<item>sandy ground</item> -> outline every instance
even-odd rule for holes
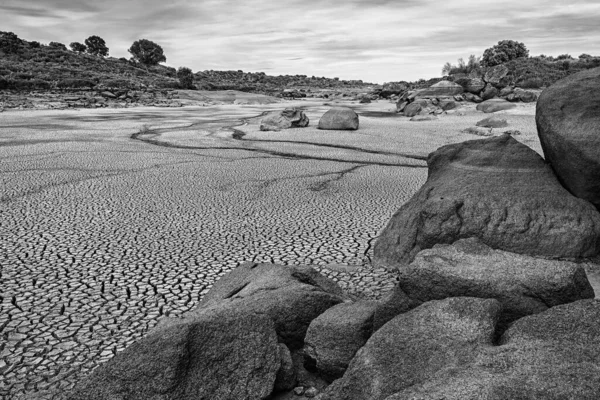
[[[487,116],[474,110],[474,105],[464,106],[454,115],[442,115],[437,121],[413,122],[394,113],[395,104],[384,101],[363,105],[353,102],[328,103],[311,99],[273,104],[236,104],[175,109],[142,108],[113,110],[15,111],[0,113],[0,290],[0,327],[4,340],[0,342],[0,395],[29,398],[33,392],[61,393],[81,377],[143,335],[164,315],[179,315],[192,308],[215,281],[245,259],[290,264],[338,265],[330,275],[356,294],[376,299],[392,283],[357,274],[355,283],[344,281],[344,266],[357,267],[369,264],[371,243],[394,212],[425,182],[427,173],[424,160],[428,153],[443,145],[481,137],[461,132]],[[260,114],[290,106],[303,107],[311,121],[310,127],[276,132],[259,132]],[[360,114],[359,131],[317,131],[318,118],[332,105],[348,105]],[[523,133],[515,138],[541,152],[534,124],[534,105],[528,104],[503,113],[512,128]],[[261,103],[265,101],[250,98],[243,101]]]

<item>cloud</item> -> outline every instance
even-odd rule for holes
[[[28,40],[69,42],[82,41],[93,33],[105,39],[113,56],[129,56],[127,50],[133,41],[144,37],[163,46],[169,66],[189,66],[194,70],[214,69],[256,71],[267,70],[274,74],[296,74],[328,76],[369,81],[413,80],[438,76],[444,63],[470,54],[481,55],[485,49],[504,39],[523,41],[533,54],[593,53],[600,38],[600,4],[591,0],[573,0],[568,4],[549,4],[544,0],[506,0],[502,2],[477,0],[348,0],[338,3],[322,0],[282,0],[275,2],[268,0],[206,0],[199,2],[172,0],[166,3],[162,0],[106,0],[101,2],[86,0],[35,0],[24,3],[20,0],[3,0],[0,10],[5,19],[2,30],[9,30]]]

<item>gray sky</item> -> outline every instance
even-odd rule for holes
[[[141,38],[149,39],[161,45],[167,58],[166,64],[175,67],[186,66],[194,70],[226,70],[263,71],[270,75],[298,74],[356,79],[378,83],[440,76],[443,63],[474,54],[478,56],[500,40],[509,39],[524,42],[532,55],[556,55],[567,53],[575,57],[582,53],[600,55],[600,0],[549,1],[535,0],[342,0],[237,0],[0,0],[0,30],[13,32],[25,40],[35,40],[45,43],[56,40],[67,45],[74,41],[83,42],[89,35],[98,35],[105,39],[111,56],[130,58],[127,50],[134,41]]]

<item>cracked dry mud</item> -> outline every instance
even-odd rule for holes
[[[162,316],[179,315],[193,308],[218,278],[246,260],[287,264],[313,264],[357,297],[378,298],[394,285],[393,273],[368,268],[371,243],[392,214],[426,181],[425,156],[443,144],[477,138],[460,132],[482,115],[453,116],[417,126],[402,118],[377,118],[378,112],[395,105],[376,103],[356,110],[365,112],[358,132],[316,131],[317,119],[329,108],[317,103],[301,102],[311,120],[311,127],[275,132],[259,132],[260,113],[284,107],[280,104],[256,106],[220,106],[199,108],[8,112],[0,115],[0,398],[60,398],[77,380],[145,334]],[[525,134],[518,139],[536,144],[533,116],[512,114],[514,124]]]

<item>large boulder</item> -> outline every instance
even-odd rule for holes
[[[536,114],[537,129],[545,157],[556,173],[561,183],[574,195],[592,202],[600,210],[600,67],[572,75],[559,81],[542,92],[537,103]]]
[[[100,400],[123,399],[136,400],[159,399],[262,399],[270,395],[274,388],[277,373],[282,365],[273,321],[267,316],[252,313],[222,312],[205,314],[191,322],[176,324],[154,331],[93,371],[90,376],[79,382],[71,393],[66,396],[68,400]]]
[[[571,399],[594,400],[600,398],[600,303],[596,300],[583,300],[554,307],[542,313],[522,318],[514,323],[503,335],[498,346],[482,346],[475,360],[457,368],[453,364],[440,371],[431,379],[414,385],[386,398],[386,400],[440,399],[451,400],[475,399],[492,400],[520,399],[525,400],[556,400]]]
[[[234,310],[252,313],[261,313],[270,316],[275,324],[275,328],[281,342],[286,344],[292,350],[302,347],[305,335],[311,321],[329,308],[349,299],[335,283],[308,266],[288,266],[263,263],[245,263],[219,280],[206,295],[196,309],[186,314],[185,319],[193,319],[198,315],[223,310]]]
[[[464,91],[470,93],[474,94],[478,94],[482,91],[485,86],[485,82],[480,78],[474,78],[464,77],[466,78],[461,78],[455,81],[455,82],[463,87]]]
[[[359,117],[352,109],[345,107],[336,107],[327,111],[320,119],[318,125],[318,129],[329,130],[357,130],[359,126]]]
[[[485,87],[481,92],[480,95],[482,99],[482,100],[486,101],[487,100],[492,99],[498,96],[499,92],[494,86],[488,83]]]
[[[403,110],[405,116],[408,117],[413,117],[417,115],[422,111],[423,107],[419,102],[414,102],[405,106]]]
[[[378,95],[383,98],[388,98],[393,95],[401,95],[405,93],[408,89],[408,84],[403,82],[391,82],[387,83],[384,83],[382,89]]]
[[[456,83],[449,81],[441,81],[425,89],[422,89],[417,92],[416,97],[423,98],[449,97],[460,94],[464,92],[464,90],[462,86]]]
[[[465,100],[476,103],[480,103],[484,100],[482,98],[475,94],[469,93],[464,93],[463,96]]]
[[[363,348],[358,351],[343,377],[329,386],[323,396],[323,400],[381,400],[397,392],[433,378],[442,369],[456,367],[473,360],[479,347],[486,345],[491,346],[494,337],[495,323],[502,306],[495,300],[470,298],[451,298],[443,300],[428,302],[406,313],[397,316],[372,335]]]
[[[359,301],[354,303],[347,303],[339,304],[329,309],[312,321],[306,334],[304,352],[321,374],[331,380],[336,379],[342,376],[355,354],[366,342],[372,334],[374,314],[378,304],[371,301]]]
[[[508,82],[507,76],[509,72],[509,68],[502,64],[501,64],[488,69],[485,73],[483,79],[487,83],[489,83],[500,89],[507,86]]]
[[[516,105],[504,99],[495,98],[484,101],[477,105],[476,109],[485,113],[491,113],[511,109],[516,107]]]
[[[301,110],[290,108],[284,109],[286,110],[272,112],[268,114],[261,120],[260,127],[260,131],[277,131],[294,127],[305,127],[309,125],[309,120],[305,113]]]
[[[523,254],[536,255],[553,258],[568,257],[589,257],[600,253],[600,213],[588,202],[575,197],[562,187],[549,167],[537,153],[508,135],[481,139],[444,146],[428,156],[428,179],[421,189],[395,213],[374,244],[374,260],[376,264],[388,267],[398,267],[408,264],[418,252],[439,243],[450,244],[462,238],[476,237],[492,248]]]
[[[422,250],[408,267],[400,270],[398,286],[408,297],[421,302],[464,296],[483,298],[496,298],[502,305],[502,326],[527,315],[542,312],[554,306],[588,298],[594,298],[594,292],[587,278],[583,267],[573,262],[542,259],[493,249],[481,243],[476,238],[460,240],[451,245],[437,245],[430,249]]]

